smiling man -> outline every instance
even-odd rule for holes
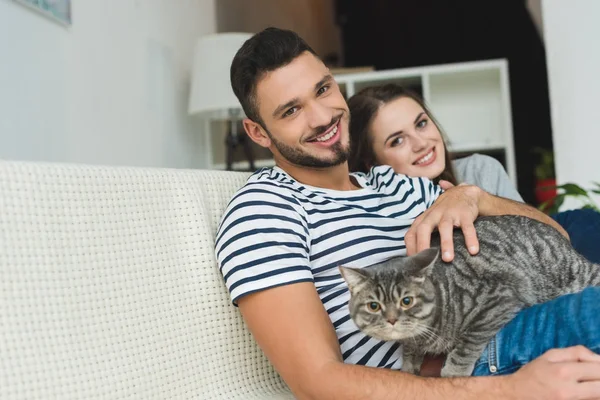
[[[252,140],[272,151],[277,166],[257,171],[231,200],[219,226],[215,246],[219,266],[231,295],[258,343],[297,397],[303,399],[433,399],[443,398],[480,399],[553,399],[559,393],[575,394],[573,399],[600,398],[600,357],[582,347],[550,351],[510,376],[449,379],[422,378],[398,372],[402,364],[402,348],[396,343],[378,341],[361,333],[350,319],[348,308],[349,289],[339,273],[338,266],[364,267],[398,256],[415,253],[428,247],[433,228],[441,231],[443,259],[453,259],[452,230],[456,226],[462,229],[471,252],[477,254],[478,244],[472,221],[479,215],[518,214],[534,218],[560,229],[554,221],[528,206],[492,196],[474,186],[460,186],[444,192],[429,180],[395,174],[389,166],[376,167],[367,174],[349,174],[347,159],[350,147],[348,128],[350,118],[347,105],[331,73],[306,43],[293,32],[269,28],[248,40],[237,53],[231,67],[232,87],[246,113],[245,130]],[[556,345],[557,341],[520,352],[521,359],[531,360]],[[529,328],[540,320],[521,313],[515,320],[518,327]],[[504,365],[496,364],[495,355],[487,357],[491,369],[501,372],[515,366],[509,361]],[[596,292],[586,303],[593,305],[600,297]],[[581,324],[593,317],[579,313]],[[515,335],[508,327],[503,330],[505,336]],[[554,304],[554,313],[563,313],[563,309]],[[546,309],[539,317],[548,321]]]
[[[249,136],[257,143],[271,150],[277,166],[301,182],[321,187],[325,182],[320,181],[321,176],[328,178],[327,188],[333,184],[333,189],[345,190],[353,187],[345,164],[349,154],[349,137],[348,133],[349,113],[347,105],[332,75],[323,63],[310,51],[305,51],[285,68],[278,71],[263,71],[264,76],[259,85],[252,89],[245,76],[232,75],[232,80],[239,80],[237,90],[254,91],[255,95],[248,99],[245,111],[254,114],[243,122]],[[336,178],[334,182],[330,181],[332,174],[315,174],[314,171],[323,169],[335,172]]]

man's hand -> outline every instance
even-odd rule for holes
[[[448,181],[444,180],[440,180],[439,182],[439,186],[443,189],[442,190],[446,191],[456,186],[452,183]],[[467,185],[463,183],[461,183],[463,184],[459,184],[459,186]]]
[[[469,185],[460,185],[455,187],[449,187],[436,201],[433,205],[416,219],[405,236],[407,252],[409,256],[417,253],[430,247],[431,234],[437,228],[440,234],[441,242],[442,259],[448,263],[454,259],[453,231],[454,227],[460,227],[464,235],[466,245],[470,254],[475,255],[479,250],[479,244],[473,223],[479,214],[479,203],[483,190],[475,186]]]
[[[595,399],[600,399],[600,356],[581,346],[550,350],[540,357],[528,364],[512,375],[507,378],[512,381],[514,393],[505,393],[505,398],[524,399],[588,400]]]
[[[456,226],[461,228],[465,237],[465,243],[470,254],[475,256],[479,251],[479,245],[473,223],[478,216],[499,215],[521,215],[537,220],[553,227],[569,240],[569,236],[563,227],[547,215],[528,205],[489,194],[479,187],[462,183],[456,186],[449,182],[443,180],[439,183],[444,192],[432,206],[417,218],[405,236],[407,254],[411,256],[430,247],[431,233],[437,228],[440,234],[441,242],[442,259],[448,263],[454,259],[453,230]]]

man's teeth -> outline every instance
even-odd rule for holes
[[[417,165],[425,163],[430,160],[433,156],[433,151],[432,151],[425,156],[416,162]]]
[[[337,133],[338,129],[338,128],[336,125],[329,133],[321,137],[319,137],[315,140],[317,141],[322,142],[329,140]]]

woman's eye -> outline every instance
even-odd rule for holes
[[[391,143],[391,147],[394,147],[400,145],[404,140],[404,138],[400,136],[398,136],[398,137],[392,140]]]
[[[292,115],[297,111],[297,107],[293,107],[289,109],[283,114],[283,117],[287,117]]]
[[[427,119],[423,119],[419,121],[416,126],[418,127],[416,128],[421,128],[421,129],[425,127],[427,125],[428,121]]]
[[[376,312],[380,310],[380,304],[376,302],[371,302],[367,304],[368,309],[372,312]]]
[[[326,85],[324,86],[323,86],[318,90],[317,95],[320,95],[326,92],[329,88],[330,87]]]
[[[408,307],[412,305],[414,300],[412,296],[407,296],[401,299],[401,303],[403,307]]]

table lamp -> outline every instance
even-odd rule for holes
[[[249,142],[245,135],[239,135],[238,128],[239,121],[244,115],[240,104],[233,92],[230,81],[230,67],[235,54],[245,41],[251,37],[251,33],[220,33],[201,37],[198,41],[195,48],[192,76],[192,82],[188,110],[189,114],[198,114],[208,121],[216,119],[227,119],[231,122],[226,141],[226,162],[228,171],[232,169],[233,159],[233,154],[239,143],[243,146],[250,165],[250,169],[254,171],[254,162]]]

